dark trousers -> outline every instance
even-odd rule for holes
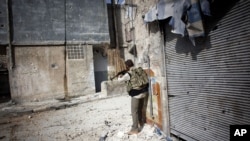
[[[133,123],[132,126],[132,130],[139,131],[138,124],[142,124],[141,125],[145,123],[146,121],[146,108],[147,100],[147,96],[144,98],[140,98],[142,99],[133,98],[132,96],[131,101],[131,107],[132,119]]]

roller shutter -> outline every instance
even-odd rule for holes
[[[166,69],[168,89],[170,123],[171,133],[181,137],[187,140],[212,141],[229,141],[229,129],[230,125],[241,125],[250,124],[250,29],[250,8],[250,1],[246,0],[242,0],[237,2],[232,9],[217,23],[216,29],[209,33],[209,37],[202,44],[192,47],[189,43],[188,39],[184,39],[173,35],[169,35],[166,45]]]

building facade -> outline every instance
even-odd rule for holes
[[[16,101],[39,101],[44,99],[72,97],[77,96],[91,94],[96,92],[94,61],[94,55],[93,51],[99,50],[106,44],[110,42],[109,33],[106,2],[98,0],[90,1],[84,1],[78,0],[70,1],[52,0],[54,1],[37,0],[33,1],[25,0],[18,1],[8,0],[0,0],[0,19],[1,25],[0,34],[1,54],[1,64],[2,62],[1,70],[5,70],[5,74],[9,75],[9,82],[2,83],[9,83],[9,97]],[[95,12],[93,12],[93,7],[95,7]]]
[[[165,0],[155,1],[142,1],[136,0],[127,2],[119,8],[124,13],[120,15],[121,23],[121,30],[123,42],[119,45],[123,47],[125,54],[125,58],[133,58],[137,66],[142,66],[150,71],[152,101],[150,98],[147,113],[148,122],[154,123],[160,127],[167,135],[171,134],[189,141],[196,140],[200,140],[204,141],[209,140],[229,140],[230,125],[250,125],[249,103],[250,83],[249,47],[250,43],[249,39],[250,35],[249,30],[249,8],[250,2],[245,0],[216,1],[204,1],[198,0],[186,1],[182,0],[178,1]],[[136,55],[133,54],[133,47],[136,47]],[[150,109],[150,101],[154,102]]]

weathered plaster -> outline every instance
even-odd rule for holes
[[[136,0],[132,4],[136,5],[135,17],[132,23],[135,31],[133,41],[126,42],[125,37],[126,37],[125,28],[125,24],[128,23],[129,19],[125,17],[126,9],[125,5],[121,6],[121,12],[120,19],[122,23],[120,27],[122,32],[120,36],[124,37],[122,42],[120,42],[120,46],[125,47],[123,53],[124,51],[125,60],[130,59],[134,60],[136,66],[141,66],[145,69],[150,69],[153,73],[153,75],[149,77],[154,81],[151,86],[152,87],[151,92],[155,94],[156,90],[159,94],[157,95],[153,95],[153,108],[154,118],[150,117],[150,108],[147,109],[148,120],[159,125],[164,131],[166,133],[168,129],[165,127],[167,124],[167,99],[165,98],[166,94],[166,89],[165,64],[164,59],[165,55],[164,50],[164,41],[161,39],[163,38],[161,34],[158,22],[145,23],[143,19],[143,15],[145,15],[147,11],[155,5],[155,1],[142,1]],[[136,45],[137,53],[137,58],[129,53],[129,49],[133,46],[134,43]],[[147,57],[150,57],[148,62]],[[157,83],[157,87],[155,86]]]
[[[35,101],[43,99],[47,99],[55,97],[63,97],[64,95],[63,81],[65,60],[64,62],[64,47],[15,47],[15,62],[16,62],[15,66],[10,72],[10,80],[11,93],[12,99],[18,101]]]
[[[71,60],[67,59],[67,70],[68,84],[69,96],[71,97],[84,95],[91,94],[95,93],[95,86],[94,73],[93,50],[91,45],[86,45],[84,48],[84,59],[73,59]]]
[[[85,52],[85,58],[81,60],[73,60],[65,59],[65,46],[53,46],[47,47],[45,46],[41,47],[37,46],[27,47],[15,47],[15,67],[9,73],[10,79],[11,95],[12,99],[16,101],[38,101],[46,99],[57,98],[64,98],[66,94],[70,97],[91,94],[95,93],[94,73],[93,64],[93,57],[92,46],[86,45],[84,52]],[[65,86],[65,82],[67,83]],[[67,87],[67,89],[64,88]]]

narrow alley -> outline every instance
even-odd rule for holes
[[[250,29],[250,0],[0,0],[0,141],[163,141],[250,141]],[[244,129],[241,136],[234,136],[240,129]],[[139,129],[145,121],[143,128]],[[128,93],[134,98],[132,100]]]

